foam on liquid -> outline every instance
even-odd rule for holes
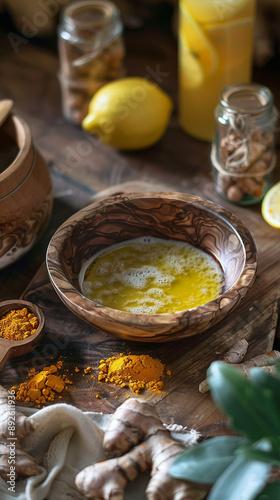
[[[220,294],[223,283],[223,271],[213,257],[199,249],[186,243],[150,237],[141,237],[117,244],[93,256],[84,266],[80,274],[80,282],[82,293],[90,299],[100,304],[116,309],[135,313],[160,314],[175,312],[193,308],[206,303],[215,298]]]

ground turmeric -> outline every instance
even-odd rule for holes
[[[13,386],[10,390],[15,390],[16,400],[28,403],[31,401],[36,403],[40,407],[43,403],[55,401],[54,400],[56,393],[61,393],[64,389],[67,390],[68,388],[67,384],[73,384],[64,374],[59,376],[58,370],[62,368],[62,362],[58,360],[57,364],[46,367],[40,372],[36,372],[34,368],[31,368],[29,372],[29,380],[20,384],[19,386]]]
[[[21,340],[26,338],[35,333],[38,326],[38,319],[33,313],[29,312],[27,308],[23,308],[18,310],[12,310],[4,315],[0,320],[0,337],[10,340]]]
[[[156,392],[160,392],[164,385],[163,381],[161,380],[164,376],[164,365],[160,360],[155,359],[148,355],[126,355],[122,353],[120,354],[109,358],[105,360],[101,360],[99,366],[99,371],[98,380],[107,382],[124,387],[128,386],[137,394],[145,388]]]

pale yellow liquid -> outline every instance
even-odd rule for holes
[[[90,259],[81,271],[80,279],[82,292],[87,297],[103,305],[119,310],[136,313],[155,314],[169,313],[193,308],[206,303],[220,295],[223,281],[223,274],[219,265],[212,256],[188,244],[170,240],[144,237],[127,241],[113,246]]]
[[[205,140],[212,140],[215,128],[214,112],[219,100],[220,93],[223,87],[230,84],[248,82],[251,78],[255,0],[179,0],[179,118],[182,128],[192,136]]]

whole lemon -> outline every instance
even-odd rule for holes
[[[114,81],[105,85],[97,91],[91,100],[89,106],[88,114],[84,119],[82,123],[83,129],[91,133],[99,136],[102,141],[114,147],[124,150],[134,150],[146,148],[152,145],[160,139],[164,133],[168,124],[172,108],[172,102],[169,96],[156,85],[144,78],[136,77],[130,77]]]

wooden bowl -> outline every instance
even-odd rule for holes
[[[0,337],[0,371],[8,360],[28,353],[36,348],[41,339],[44,332],[45,321],[43,313],[41,309],[37,305],[25,300],[16,299],[14,300],[9,300],[0,302],[0,320],[8,311],[26,308],[38,318],[38,326],[35,333],[25,339],[19,340],[10,340]]]
[[[125,339],[148,342],[173,341],[197,334],[209,328],[221,320],[238,305],[253,284],[257,267],[256,247],[248,229],[229,212],[210,201],[189,194],[158,192],[144,192],[111,197],[86,207],[67,220],[57,231],[51,240],[47,252],[47,266],[50,278],[55,290],[64,304],[86,322]],[[150,236],[187,242],[211,254],[218,260],[224,272],[225,284],[223,292],[218,298],[196,308],[169,314],[138,314],[116,310],[96,303],[84,297],[80,291],[78,276],[82,266],[95,253],[118,242],[141,236]]]
[[[51,181],[47,165],[37,150],[33,146],[31,133],[27,124],[18,116],[10,115],[0,129],[0,166],[0,270],[8,266],[20,258],[30,250],[44,232],[51,213],[53,198]]]

